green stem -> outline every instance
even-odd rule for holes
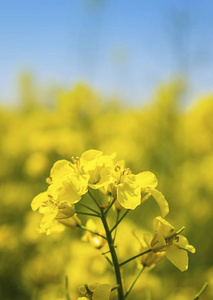
[[[117,211],[116,221],[116,225],[118,223],[120,211]],[[114,232],[114,236],[113,240],[115,243],[115,240],[117,232],[117,227],[116,227]]]
[[[78,204],[90,210],[91,211],[92,211],[97,214],[100,215],[100,213],[96,210],[90,207],[83,203],[79,202],[78,203]]]
[[[113,199],[109,205],[109,206],[104,213],[106,215],[116,200],[117,199]]]
[[[113,265],[113,263],[112,262],[106,254],[106,253],[103,252],[101,248],[102,255],[104,255],[104,256],[108,262],[109,262],[112,267]]]
[[[90,232],[103,238],[104,239],[108,239],[106,237],[96,232],[91,230],[86,227],[81,225],[80,227],[79,225],[80,228],[86,231]]]
[[[118,265],[121,266],[122,266],[131,261],[137,258],[138,257],[139,257],[143,255],[152,251],[153,250],[150,249],[146,250],[146,251],[134,256],[123,262]]]
[[[194,300],[199,300],[199,299],[201,295],[206,289],[208,287],[208,283],[206,282],[203,286],[199,292],[195,297]]]
[[[112,261],[115,273],[117,285],[118,296],[118,300],[124,300],[124,296],[123,292],[122,281],[121,276],[120,269],[117,256],[115,249],[113,240],[111,235],[111,231],[109,229],[107,221],[103,210],[101,210],[101,215],[103,226],[104,226],[107,238],[108,245],[111,253]]]
[[[130,210],[127,210],[123,215],[118,221],[115,225],[111,230],[111,234],[113,231],[119,224],[127,214]]]
[[[175,232],[169,236],[167,237],[166,238],[167,241],[171,240],[172,238],[178,235],[184,230],[185,230],[185,229],[184,225],[181,229],[176,232]]]
[[[84,212],[76,211],[76,214],[89,215],[87,216],[99,217],[100,219],[100,215],[95,214],[91,213]]]
[[[90,191],[89,189],[88,192],[88,193],[95,203],[100,210],[100,206],[98,202],[95,198]]]
[[[125,295],[125,298],[127,298],[127,297],[135,284],[137,280],[143,271],[145,267],[146,266],[142,266],[141,270],[139,272],[134,280],[127,291]]]
[[[65,291],[66,299],[69,300],[70,300],[69,291],[68,277],[67,275],[65,278]]]
[[[120,286],[117,285],[111,289],[111,292],[119,288]]]

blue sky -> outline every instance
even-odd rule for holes
[[[56,82],[63,86],[68,87],[81,79],[106,95],[119,95],[126,101],[136,103],[149,99],[157,85],[163,82],[167,82],[179,74],[183,74],[189,79],[189,88],[188,101],[192,101],[196,97],[205,93],[213,92],[213,1],[183,0],[88,0],[0,0],[0,99],[7,101],[15,101],[17,86],[17,76],[23,70],[29,70],[33,72],[39,84],[44,85]]]

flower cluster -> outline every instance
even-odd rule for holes
[[[161,192],[156,189],[158,183],[156,177],[152,172],[146,171],[133,175],[130,169],[124,167],[124,162],[116,162],[116,155],[103,155],[102,151],[92,150],[88,150],[79,157],[72,157],[72,161],[64,160],[60,160],[56,162],[50,172],[50,178],[46,179],[49,184],[47,191],[41,193],[34,198],[31,205],[33,210],[39,209],[39,212],[44,215],[41,224],[41,231],[49,233],[51,232],[52,227],[56,225],[56,221],[60,224],[65,224],[73,228],[80,226],[80,221],[75,214],[75,208],[74,204],[80,201],[83,195],[87,193],[89,189],[99,190],[104,194],[109,196],[111,202],[117,200],[120,206],[125,209],[134,209],[149,198],[152,195],[158,204],[160,208],[163,217],[167,214],[169,210],[167,202]]]

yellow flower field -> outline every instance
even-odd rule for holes
[[[79,84],[67,91],[61,89],[54,94],[54,103],[41,103],[38,99],[26,96],[23,102],[11,107],[1,104],[0,111],[0,284],[0,300],[29,300],[64,299],[89,299],[88,290],[82,287],[81,292],[77,289],[86,283],[91,285],[93,299],[100,300],[100,292],[103,296],[103,300],[108,299],[114,278],[110,267],[100,250],[107,251],[101,226],[88,222],[88,217],[77,213],[82,208],[80,199],[84,196],[86,206],[89,202],[88,189],[99,190],[105,195],[111,194],[117,202],[113,203],[113,208],[109,213],[109,223],[113,226],[113,217],[116,212],[123,213],[124,208],[130,211],[116,232],[116,245],[121,262],[146,250],[150,242],[153,252],[138,258],[122,268],[122,273],[125,277],[125,288],[129,287],[143,264],[147,266],[136,282],[128,298],[136,300],[180,300],[193,299],[206,281],[210,284],[202,299],[210,300],[213,296],[213,261],[212,257],[213,241],[212,237],[213,219],[213,95],[204,95],[188,108],[182,106],[181,97],[184,90],[178,82],[160,86],[156,91],[154,98],[142,106],[132,107],[118,101],[107,101],[85,84]],[[184,236],[180,235],[178,239],[171,235],[175,228],[179,229],[185,227]],[[181,249],[186,248],[191,252],[197,251],[189,255]],[[154,232],[155,236],[152,241],[147,237]],[[114,153],[116,153],[116,168],[112,169],[115,161]],[[31,201],[33,210],[39,209],[40,213],[31,210]],[[112,299],[115,299],[116,292],[112,292]],[[83,232],[87,229],[91,230],[90,234]],[[99,234],[94,241],[94,232]],[[185,236],[194,247],[190,246]]]

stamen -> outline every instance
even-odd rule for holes
[[[119,172],[121,168],[120,167],[117,163],[115,166],[116,167],[114,167],[116,172]]]

